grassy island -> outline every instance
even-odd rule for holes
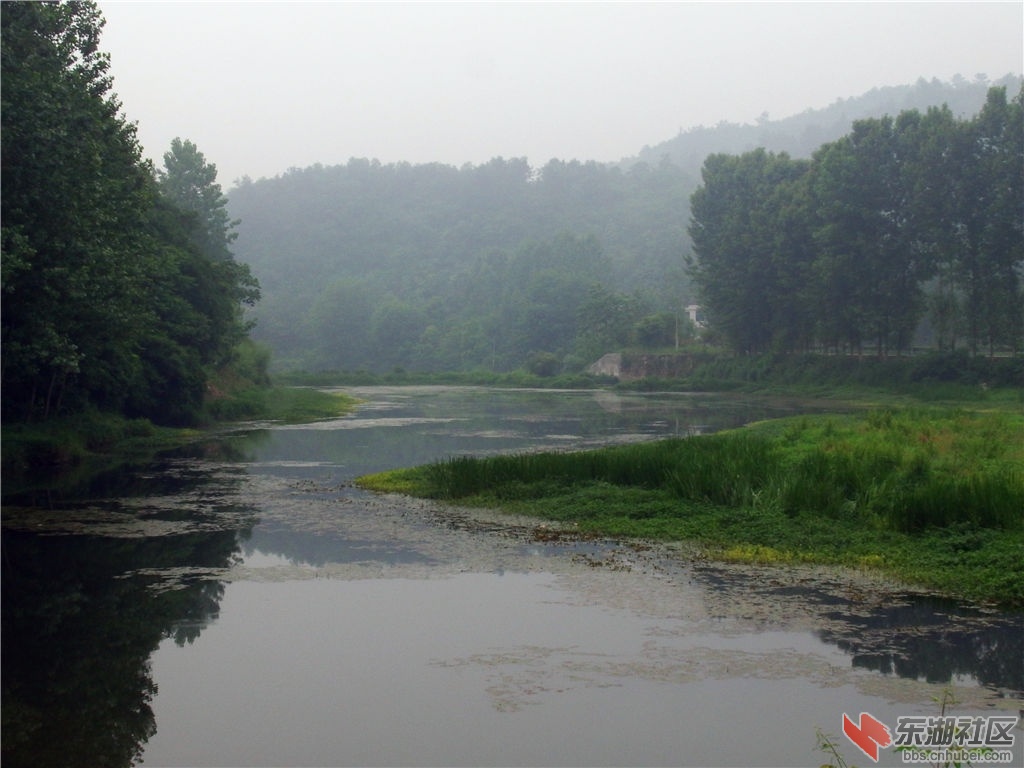
[[[586,535],[693,541],[712,559],[775,564],[814,563],[873,569],[944,594],[1008,608],[1024,608],[1024,415],[1019,412],[971,412],[955,409],[911,408],[850,415],[803,416],[762,422],[729,432],[571,453],[529,453],[481,458],[456,457],[434,464],[365,476],[358,480],[361,487],[508,511],[566,523]]]

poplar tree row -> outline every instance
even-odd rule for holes
[[[736,352],[751,354],[819,349],[850,352],[901,353],[923,344],[943,350],[966,348],[973,354],[1021,353],[1024,331],[1024,89],[1009,102],[1005,88],[990,88],[984,108],[972,119],[956,118],[946,106],[855,122],[849,135],[819,148],[809,161],[758,150],[739,155],[710,155],[703,164],[702,184],[692,196],[690,232],[695,256],[689,264],[709,323]]]

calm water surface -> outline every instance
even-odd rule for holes
[[[1015,714],[1024,703],[1024,628],[1020,618],[960,607],[869,578],[822,570],[737,568],[692,561],[682,549],[615,542],[538,541],[535,521],[497,521],[412,500],[371,495],[351,487],[357,475],[453,455],[586,446],[705,432],[826,405],[688,395],[492,390],[479,388],[416,387],[350,389],[366,403],[351,417],[304,426],[249,425],[156,460],[65,487],[41,487],[5,497],[3,545],[3,744],[5,765],[290,766],[407,765],[820,765],[815,729],[840,734],[842,714],[866,711],[890,725],[901,715],[937,715],[934,699],[952,686],[959,714]],[[850,762],[870,762],[839,735],[835,741]],[[898,756],[887,749],[879,764],[900,765]]]

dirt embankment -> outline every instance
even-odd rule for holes
[[[589,373],[596,375],[612,376],[622,381],[633,381],[647,378],[660,379],[682,378],[692,374],[698,364],[696,357],[690,354],[682,353],[610,353],[605,355],[587,369]]]

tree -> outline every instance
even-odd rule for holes
[[[378,297],[364,281],[349,278],[336,280],[327,285],[317,298],[304,319],[304,335],[312,339],[314,362],[324,369],[354,370],[364,365],[371,350],[370,344],[371,318]]]
[[[426,325],[424,315],[412,306],[393,297],[388,297],[374,308],[370,321],[370,338],[378,366],[401,367],[414,356],[416,344],[422,336]]]
[[[805,162],[791,160],[786,154],[775,155],[760,149],[740,156],[714,155],[707,157],[702,174],[704,184],[692,195],[690,232],[696,259],[691,264],[691,272],[697,283],[703,307],[711,323],[722,332],[736,350],[745,353],[759,353],[769,350],[775,333],[773,309],[786,299],[778,294],[776,246],[780,200],[774,196],[782,183],[795,180],[807,171]]]
[[[199,345],[204,362],[219,366],[229,361],[237,344],[245,337],[248,327],[242,315],[242,305],[253,307],[260,297],[259,286],[248,267],[235,261],[229,245],[238,237],[234,229],[240,222],[231,220],[227,210],[227,200],[217,182],[217,166],[207,163],[203,154],[191,141],[174,138],[169,151],[164,154],[164,169],[158,173],[158,185],[164,200],[185,214],[178,222],[178,246],[192,254],[182,264],[191,279],[181,285],[186,300],[204,317],[207,330]]]
[[[1024,332],[1021,285],[1024,256],[1024,111],[1024,87],[1012,103],[1008,103],[1005,88],[991,88],[984,107],[970,124],[971,148],[971,169],[975,195],[966,203],[973,214],[961,265],[960,274],[964,289],[972,352],[983,342],[991,355],[999,344],[1019,350]]]
[[[196,219],[193,235],[198,246],[208,258],[228,260],[232,257],[229,247],[238,235],[234,230],[241,222],[230,218],[227,208],[228,202],[217,180],[217,169],[215,164],[207,163],[204,155],[192,141],[174,138],[169,150],[163,154],[164,169],[157,174],[160,191],[170,201],[181,210],[194,214]]]
[[[579,306],[577,313],[578,332],[576,342],[576,354],[591,363],[606,353],[629,345],[633,330],[646,309],[643,303],[636,297],[615,292],[595,282],[588,288],[586,296]]]
[[[815,234],[826,288],[823,297],[826,305],[837,309],[828,335],[843,340],[859,351],[865,341],[873,341],[879,356],[891,348],[908,349],[923,306],[922,280],[929,276],[932,262],[921,249],[912,224],[912,173],[919,112],[903,112],[896,121],[889,117],[854,122],[852,133],[816,154],[812,193],[822,221]]]
[[[145,214],[155,195],[148,168],[143,164],[134,129],[120,114],[120,105],[110,91],[109,60],[97,47],[103,20],[94,2],[49,4],[12,2],[2,4],[2,143],[3,349],[4,411],[22,417],[49,416],[63,407],[80,407],[85,401],[118,408],[138,371],[137,347],[145,313],[145,278],[150,261],[143,246]]]
[[[924,285],[927,314],[938,350],[951,350],[955,347],[960,323],[961,305],[957,284],[957,265],[963,242],[965,202],[970,193],[965,185],[968,181],[969,138],[963,122],[957,121],[947,106],[930,108],[920,121],[918,133],[918,149],[911,173],[912,194],[911,215],[920,248],[929,255],[933,275]]]
[[[213,170],[188,143],[179,143],[163,181],[180,199],[161,194],[150,163],[142,160],[134,126],[122,117],[118,101],[110,92],[109,59],[97,46],[104,21],[95,3],[10,3],[0,5],[3,32],[2,61],[2,252],[4,311],[2,318],[4,414],[19,419],[45,418],[92,407],[174,423],[191,422],[200,411],[208,369],[225,363],[246,329],[240,306],[256,301],[259,291],[247,268],[234,262],[227,247],[233,237]],[[190,207],[185,176],[206,207]]]
[[[678,313],[671,313],[663,312],[645,316],[637,321],[634,327],[634,335],[636,343],[640,346],[650,348],[677,346],[680,340],[692,338],[695,333],[695,327],[688,317],[680,317]]]

